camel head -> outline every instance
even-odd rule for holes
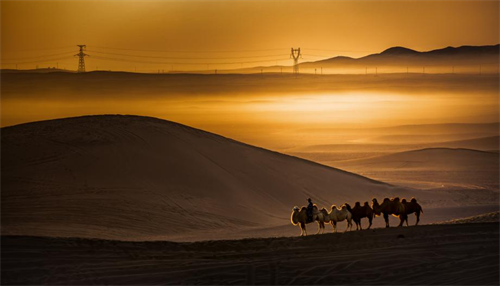
[[[376,216],[380,216],[381,212],[381,205],[379,204],[377,199],[375,198],[373,198],[372,201],[372,208]],[[386,202],[386,199],[384,199],[384,202]]]
[[[294,206],[293,208],[293,212],[298,212],[300,210],[298,206]]]
[[[344,205],[343,206],[347,208],[349,211],[353,209],[351,207],[348,203],[344,203]]]

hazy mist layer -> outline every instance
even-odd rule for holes
[[[6,126],[33,121],[91,114],[133,114],[159,117],[216,133],[249,143],[273,149],[284,149],[307,145],[350,143],[366,140],[366,135],[342,129],[357,128],[368,128],[412,124],[458,123],[478,123],[497,122],[499,114],[498,80],[496,75],[426,75],[342,76],[240,75],[144,75],[120,73],[100,73],[78,74],[55,73],[51,74],[2,74],[1,125]]]

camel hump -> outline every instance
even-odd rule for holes
[[[383,202],[386,202],[391,200],[388,198],[384,198]]]
[[[417,202],[416,198],[412,197],[411,200],[412,203],[417,203]]]
[[[401,202],[403,203],[407,203],[406,199],[402,199]]]
[[[307,209],[304,205],[302,208],[301,206],[301,211],[305,211]]]
[[[400,201],[399,197],[395,197],[393,200],[393,201],[398,202]]]
[[[355,207],[358,206],[358,207],[361,206],[359,201],[357,202],[355,202]]]
[[[366,202],[365,201],[364,206],[369,206],[369,204],[370,203]]]

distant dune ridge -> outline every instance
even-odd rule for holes
[[[107,115],[103,116],[89,116],[37,122],[2,128],[2,234],[91,237],[121,239],[144,239],[175,236],[191,232],[230,231],[237,229],[288,224],[293,205],[306,205],[306,198],[311,197],[320,207],[380,197],[397,195],[410,197],[416,192],[385,184],[357,175],[308,161],[240,143],[227,138],[175,123],[148,117]]]
[[[426,189],[435,188],[443,190],[474,190],[474,196],[477,200],[481,193],[490,198],[492,202],[498,201],[499,189],[499,152],[482,151],[478,150],[455,148],[428,148],[417,150],[407,151],[361,159],[349,160],[332,163],[333,166],[402,186],[422,188]],[[481,144],[489,140],[480,139],[462,142],[469,144]]]
[[[499,153],[467,149],[437,148],[426,148],[428,149],[415,150],[363,159],[346,161],[338,164],[345,166],[368,166],[380,168],[396,169],[398,168],[433,171],[434,170],[441,170],[445,169],[449,171],[456,170],[456,171],[489,170],[493,171],[498,170],[499,159],[498,154]]]

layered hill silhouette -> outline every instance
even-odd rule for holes
[[[402,47],[394,47],[387,49],[380,53],[374,54],[359,58],[353,58],[342,56],[335,57],[319,61],[301,64],[304,68],[313,65],[320,65],[326,67],[373,66],[373,65],[388,66],[436,66],[485,65],[491,65],[498,64],[500,52],[500,45],[491,45],[489,46],[472,46],[450,47],[428,51],[421,52]]]
[[[373,197],[412,196],[414,191],[403,189],[330,167],[244,144],[227,138],[172,122],[147,117],[109,115],[70,118],[37,122],[2,128],[2,234],[83,237],[141,240],[179,236],[192,232],[202,233],[289,224],[289,216],[294,205],[305,205],[308,196],[320,206],[340,205],[345,202],[368,201]]]

